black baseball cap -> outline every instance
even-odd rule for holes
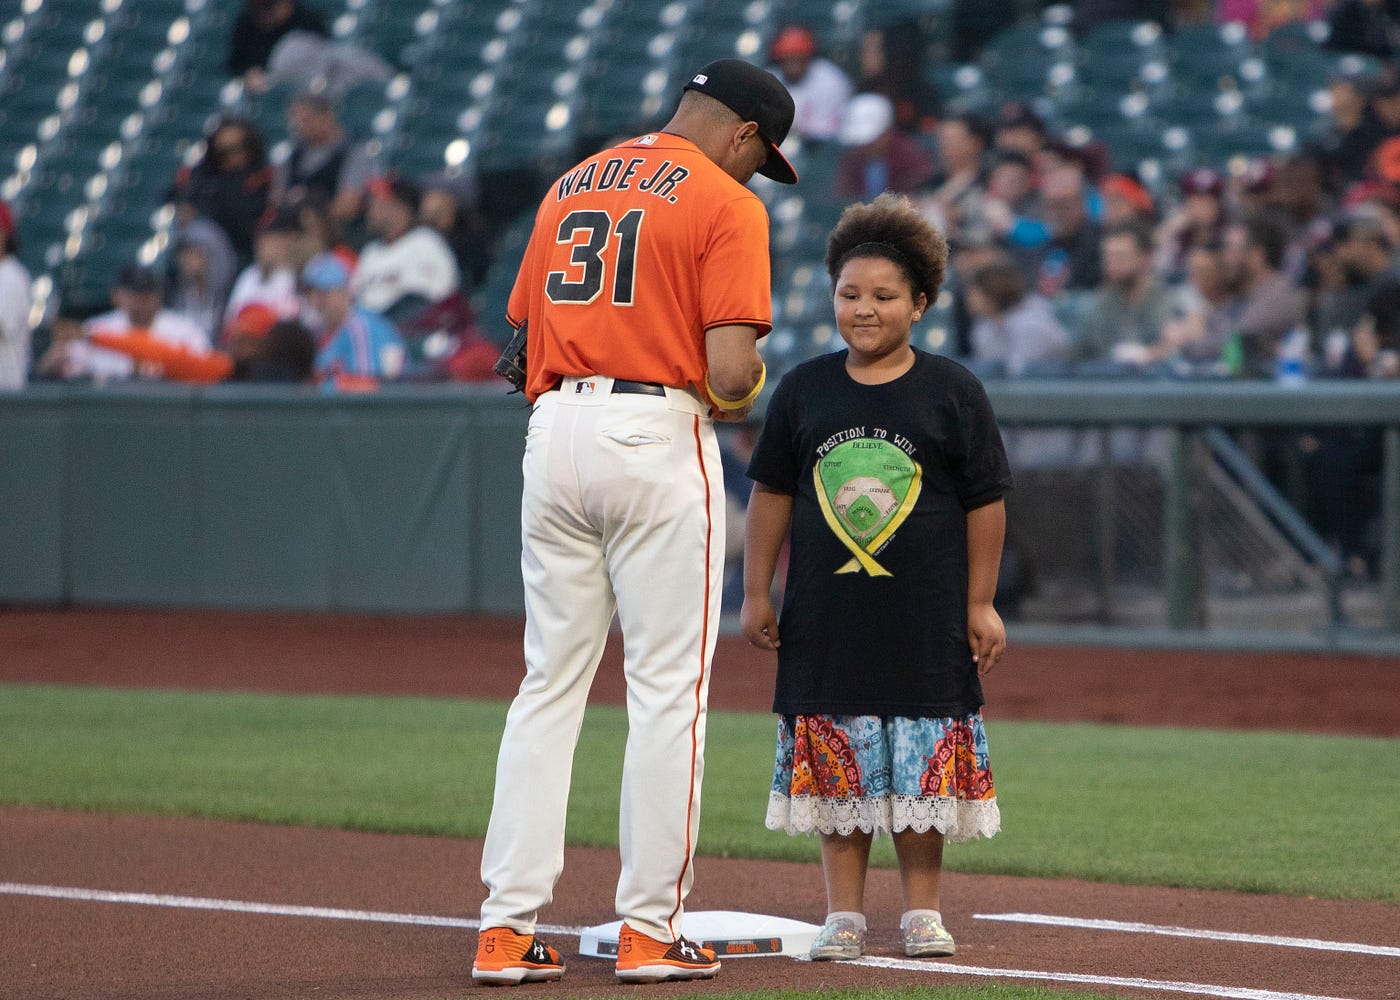
[[[162,292],[163,284],[157,272],[134,261],[125,265],[118,271],[115,282],[115,287],[131,292],[141,294],[158,293]]]
[[[758,134],[769,148],[768,158],[758,169],[759,173],[781,183],[796,184],[797,174],[779,148],[790,130],[794,116],[794,102],[786,87],[772,74],[743,60],[730,58],[713,61],[696,73],[683,89],[696,91],[718,100],[746,121],[754,121],[758,127]]]

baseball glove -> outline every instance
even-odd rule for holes
[[[516,330],[493,367],[494,372],[509,381],[513,387],[512,393],[523,391],[526,381],[527,339],[527,322],[522,322]]]

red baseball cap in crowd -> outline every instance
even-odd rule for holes
[[[1101,183],[1101,191],[1104,196],[1114,195],[1122,198],[1138,212],[1149,215],[1155,211],[1155,204],[1151,195],[1145,187],[1133,177],[1123,174],[1111,174]]]
[[[12,213],[7,203],[0,201],[0,234],[8,234],[14,232],[14,225]]]
[[[231,331],[257,338],[265,337],[270,330],[280,319],[276,310],[265,303],[255,302],[244,306],[239,310],[230,325]]]
[[[781,29],[771,45],[771,54],[774,59],[781,59],[796,56],[814,56],[818,48],[816,38],[810,30],[800,25],[790,25]]]
[[[1400,136],[1387,139],[1378,146],[1372,154],[1371,165],[1374,173],[1380,180],[1388,182],[1400,182]]]
[[[713,61],[706,65],[685,84],[683,90],[694,90],[713,98],[732,110],[744,121],[757,123],[759,136],[768,147],[769,154],[766,161],[758,169],[758,173],[781,183],[796,184],[797,174],[779,148],[790,130],[795,112],[793,99],[783,84],[771,73],[743,60],[730,58]]]

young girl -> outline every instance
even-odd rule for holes
[[[754,646],[777,651],[778,754],[766,825],[774,829],[820,833],[829,915],[810,952],[813,959],[859,958],[866,936],[863,893],[872,836],[883,831],[893,836],[904,891],[903,942],[909,956],[952,955],[955,943],[941,922],[939,890],[943,841],[995,835],[1000,824],[980,711],[983,699],[979,678],[993,668],[1005,648],[1005,629],[992,604],[1005,525],[1003,496],[1012,483],[995,420],[981,384],[960,365],[910,346],[911,328],[938,293],[948,253],[943,237],[902,197],[886,195],[847,209],[828,240],[826,263],[833,282],[837,326],[849,350],[820,357],[792,369],[776,389],[748,473],[755,483],[747,517],[743,633]],[[780,628],[769,594],[778,554],[791,530],[791,554]]]

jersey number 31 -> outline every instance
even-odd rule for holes
[[[573,244],[570,263],[583,271],[580,280],[569,280],[569,273],[562,271],[549,271],[545,288],[549,300],[556,304],[585,304],[593,302],[601,292],[606,279],[606,265],[603,255],[611,236],[615,235],[618,242],[612,285],[612,305],[631,306],[633,302],[638,236],[644,214],[643,209],[631,209],[614,223],[609,213],[601,210],[578,210],[571,212],[561,220],[556,237],[557,244]],[[586,236],[581,242],[577,238],[581,232]]]

